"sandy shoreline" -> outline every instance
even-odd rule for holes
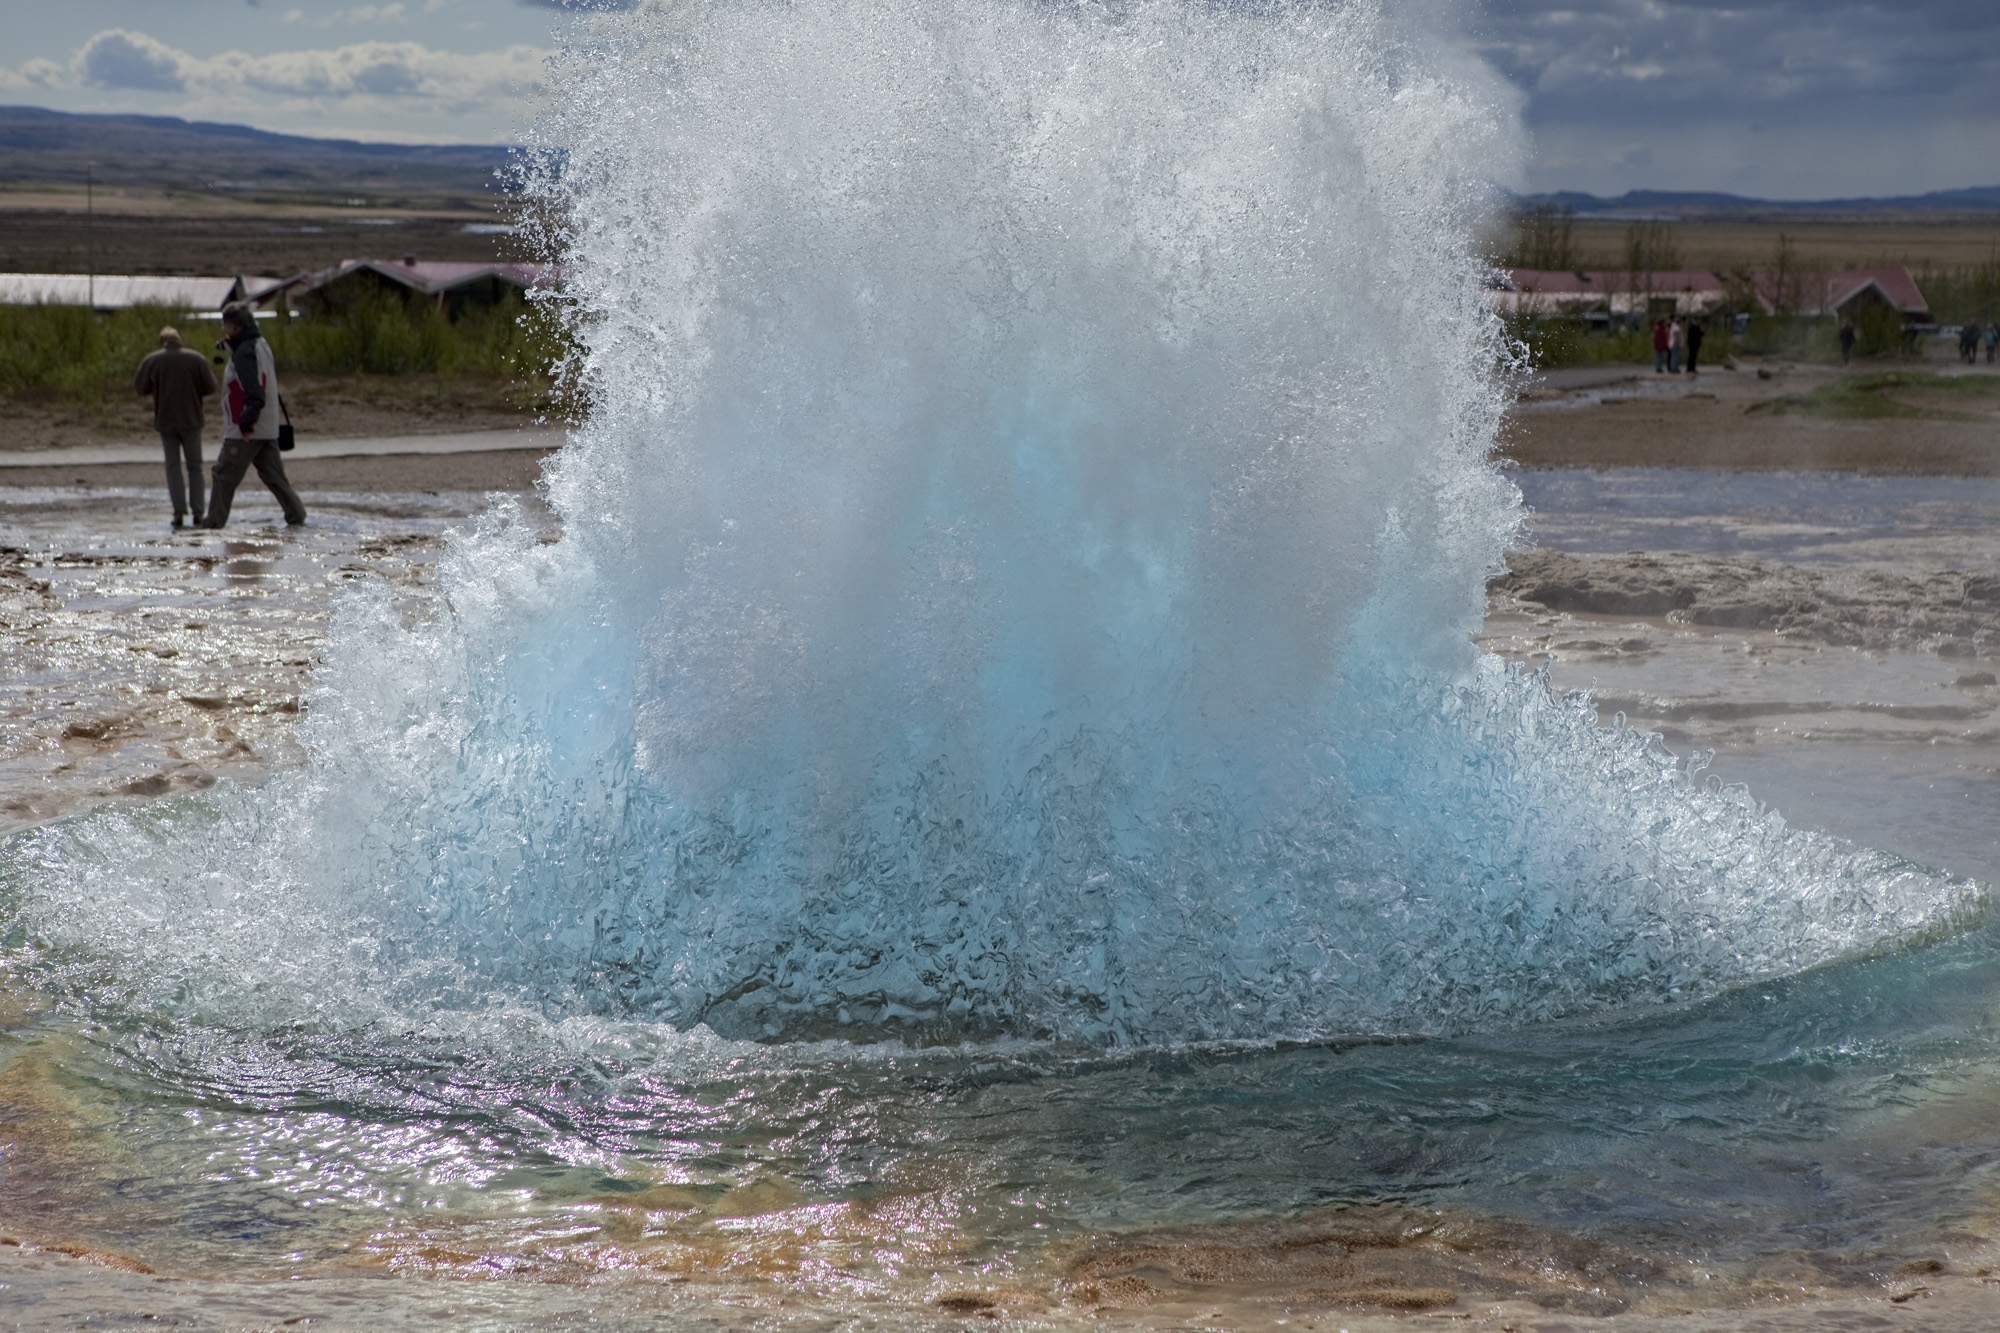
[[[522,492],[533,490],[548,450],[510,449],[483,452],[430,455],[408,454],[286,460],[287,474],[310,507],[313,492],[379,493]],[[157,488],[163,507],[166,500],[162,464],[131,463],[0,467],[0,489],[85,488]],[[239,494],[264,493],[254,474],[247,478]],[[206,442],[205,460],[212,463],[213,442]]]
[[[948,1294],[927,1305],[870,1301],[839,1310],[772,1295],[764,1298],[633,1278],[553,1283],[485,1278],[330,1276],[263,1282],[152,1274],[114,1256],[69,1243],[22,1244],[0,1237],[0,1273],[19,1316],[42,1307],[54,1323],[73,1324],[83,1312],[107,1322],[168,1321],[180,1328],[259,1328],[306,1323],[315,1328],[378,1329],[416,1325],[485,1328],[547,1327],[571,1322],[609,1329],[823,1330],[857,1324],[891,1331],[982,1326],[1129,1329],[1136,1333],[1197,1328],[1324,1333],[1393,1333],[1415,1327],[1448,1327],[1499,1333],[1851,1333],[1884,1329],[1951,1331],[1990,1327],[2000,1306],[2000,1278],[1970,1273],[1923,1273],[1880,1295],[1665,1315],[1594,1315],[1551,1311],[1523,1301],[1468,1301],[1399,1315],[1350,1301],[1175,1300],[1147,1307],[1073,1307],[1005,1289]]]

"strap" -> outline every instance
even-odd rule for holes
[[[281,394],[278,397],[278,404],[280,408],[282,418],[287,425],[292,425],[289,414]]]

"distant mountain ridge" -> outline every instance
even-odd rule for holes
[[[101,184],[164,188],[423,193],[455,192],[488,195],[503,188],[495,174],[511,160],[508,147],[492,145],[416,145],[315,138],[260,130],[246,126],[149,115],[69,113],[28,106],[0,106],[0,183],[83,183],[88,163]]]
[[[2000,212],[2000,185],[1938,191],[1917,195],[1797,201],[1766,200],[1717,192],[1688,192],[1637,190],[1612,198],[1568,191],[1510,196],[1521,206],[1530,207],[1545,204],[1571,209],[1576,215],[1655,216],[1662,214],[1695,215],[1757,215],[1809,213],[1942,212]]]
[[[70,113],[29,106],[0,106],[0,185],[45,182],[82,184],[88,162],[104,184],[189,189],[343,190],[357,192],[473,193],[489,196],[504,189],[498,175],[513,157],[508,146],[401,144],[318,138],[260,130],[243,125],[134,114]],[[1570,191],[1507,196],[1518,205],[1568,207],[1578,215],[1792,215],[1808,213],[1945,212],[2000,212],[2000,184],[1903,196],[1778,202],[1719,192],[1636,190],[1611,198]]]

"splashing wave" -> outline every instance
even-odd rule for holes
[[[534,203],[565,250],[593,413],[548,477],[564,536],[543,546],[503,504],[440,567],[440,616],[406,629],[381,599],[348,599],[304,727],[312,762],[261,789],[50,826],[6,848],[4,878],[15,924],[127,981],[141,1000],[244,1022],[415,1020],[438,1009],[627,1015],[750,1038],[1025,1036],[1110,1044],[1459,1030],[1702,993],[1947,931],[1981,906],[1978,890],[1786,826],[1739,793],[1704,788],[1658,747],[1469,648],[1520,499],[1486,460],[1503,401],[1472,242],[1484,165],[1509,147],[1492,111],[1393,42],[1371,7],[804,0],[668,5],[604,21],[561,60]]]

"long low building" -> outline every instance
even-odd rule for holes
[[[279,280],[273,278],[118,275],[0,273],[0,304],[90,306],[102,312],[148,305],[189,312],[219,311],[223,305]]]
[[[1659,311],[1669,302],[1679,315],[1708,314],[1723,308],[1742,313],[1850,316],[1871,305],[1893,309],[1909,324],[1929,321],[1928,304],[1906,265],[1890,265],[1858,270],[1808,270],[1780,275],[1768,269],[1725,274],[1698,270],[1669,270],[1646,273],[1621,270],[1565,271],[1498,269],[1488,292],[1490,303],[1501,312],[1639,317]]]
[[[408,255],[401,261],[358,259],[290,277],[237,275],[233,277],[0,273],[0,304],[37,304],[93,307],[102,312],[141,306],[163,307],[180,312],[214,312],[230,301],[247,300],[266,313],[285,304],[295,310],[324,313],[334,311],[365,295],[384,290],[433,302],[454,315],[469,306],[496,303],[510,291],[523,291],[553,282],[560,276],[554,266],[538,264],[422,261]]]

